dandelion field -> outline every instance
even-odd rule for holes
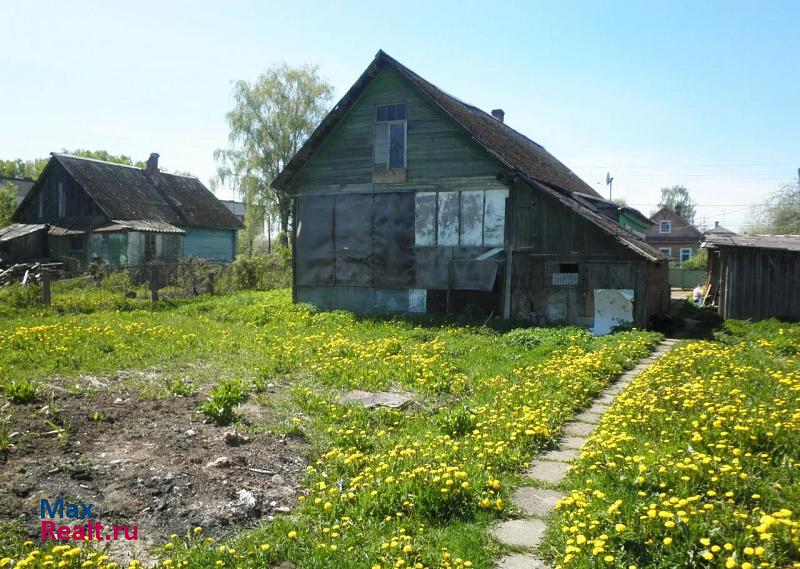
[[[174,397],[169,386],[188,369],[198,371],[192,380],[212,398],[222,392],[264,407],[287,436],[304,437],[312,448],[300,505],[291,513],[263,523],[257,528],[216,540],[197,527],[169,540],[155,552],[159,566],[219,567],[264,567],[286,559],[302,567],[490,567],[501,547],[489,540],[486,527],[509,514],[509,495],[527,461],[556,438],[563,424],[592,399],[601,389],[651,350],[660,336],[643,332],[624,332],[598,339],[580,329],[516,330],[507,333],[482,326],[417,320],[361,318],[345,312],[319,312],[305,305],[292,305],[288,290],[249,292],[124,309],[105,305],[67,312],[14,310],[0,325],[0,387],[8,400],[15,384],[28,381],[40,401],[57,380],[69,385],[90,373],[102,378],[141,368],[160,370],[156,385],[124,382],[115,387],[163,398]],[[3,542],[0,562],[17,567],[116,567],[118,562],[99,546],[42,547],[41,542]],[[410,393],[414,401],[407,409],[364,408],[336,403],[339,394],[352,388]],[[276,381],[290,384],[288,395],[276,401],[263,391],[265,383]],[[233,406],[219,416],[238,421]],[[4,408],[13,416],[21,406],[13,402]],[[71,390],[69,397],[82,397],[81,390]]]
[[[60,386],[59,397],[83,398],[93,387],[87,376],[100,378],[112,393],[136,391],[146,397],[170,399],[198,389],[208,397],[196,412],[221,434],[227,423],[244,430],[261,429],[307,441],[309,453],[299,504],[291,513],[221,537],[194,526],[159,543],[150,563],[163,567],[267,567],[285,560],[305,568],[490,567],[505,548],[487,537],[490,525],[515,514],[509,499],[528,461],[558,438],[561,427],[616,377],[650,352],[660,336],[635,330],[598,339],[577,328],[500,330],[474,324],[398,318],[376,319],[292,304],[287,290],[235,294],[120,307],[102,300],[104,293],[73,294],[71,310],[6,308],[8,317],[0,323],[0,391],[3,399],[0,444],[24,409],[42,406]],[[751,324],[730,321],[712,342],[685,342],[644,372],[621,394],[590,439],[563,488],[567,495],[549,521],[550,530],[539,552],[558,568],[621,567],[788,567],[800,563],[798,509],[800,498],[800,326],[770,322]],[[0,565],[18,567],[138,567],[98,544],[52,545],[0,531]],[[342,392],[353,389],[407,393],[414,401],[405,409],[367,408],[336,403]],[[244,424],[235,406],[245,400],[271,417],[268,425]],[[265,389],[274,382],[288,386],[278,397]],[[142,369],[152,374],[133,380]],[[16,451],[4,444],[4,456]]]
[[[753,324],[729,320],[717,334],[717,341],[684,343],[639,376],[616,401],[585,446],[576,467],[566,482],[567,493],[550,521],[550,533],[542,551],[558,568],[621,567],[717,567],[751,569],[758,567],[800,567],[800,326],[770,321]]]

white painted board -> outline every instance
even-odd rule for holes
[[[594,289],[594,325],[592,332],[596,335],[604,335],[610,333],[611,329],[616,326],[633,323],[633,313],[634,293],[633,289]]]

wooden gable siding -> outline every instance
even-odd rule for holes
[[[513,186],[511,210],[513,216],[511,244],[514,249],[541,254],[569,255],[578,254],[585,256],[611,257],[626,260],[639,260],[635,253],[614,239],[580,215],[543,192],[536,189],[523,182],[518,182]]]
[[[405,102],[407,106],[407,163],[406,182],[413,182],[458,177],[495,176],[502,168],[499,163],[489,156],[486,151],[471,139],[458,124],[411,86],[396,71],[385,67],[375,78],[353,107],[309,159],[291,183],[301,193],[305,187],[338,184],[371,184],[373,179],[373,142],[376,105]]]
[[[24,205],[19,213],[20,221],[27,223],[51,222],[63,217],[77,218],[75,217],[95,216],[101,213],[94,202],[60,163],[53,162],[40,186]],[[62,184],[64,196],[64,216],[59,216],[59,183]],[[42,210],[43,215],[39,216],[41,200],[44,202]]]

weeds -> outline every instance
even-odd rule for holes
[[[232,423],[236,418],[235,407],[246,399],[246,391],[243,382],[239,380],[227,380],[216,385],[212,390],[208,398],[199,405],[198,410],[208,421],[221,425],[226,425]]]
[[[25,379],[13,379],[5,382],[2,386],[3,392],[12,403],[19,404],[25,404],[32,403],[38,400],[39,396],[38,387],[33,381]]]
[[[18,434],[11,431],[11,415],[7,413],[0,413],[0,453],[7,453],[14,450],[15,446],[11,440]]]
[[[176,396],[187,397],[193,395],[196,391],[195,386],[188,380],[178,378],[171,381],[167,386],[170,393]]]

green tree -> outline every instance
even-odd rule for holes
[[[80,157],[94,159],[141,168],[145,167],[145,161],[135,161],[131,158],[123,154],[117,155],[111,154],[105,150],[92,150],[78,149],[71,151],[64,149],[63,152],[69,154]]]
[[[770,196],[769,205],[757,209],[755,213],[755,222],[748,232],[777,235],[795,235],[800,234],[800,181],[784,186]]]
[[[284,235],[288,232],[292,198],[286,193],[271,187],[271,183],[299,149],[325,115],[333,92],[332,86],[319,77],[317,67],[308,65],[293,68],[283,64],[269,69],[252,82],[242,81],[235,82],[233,90],[234,106],[226,115],[230,131],[229,148],[216,150],[214,156],[218,164],[217,177],[220,184],[230,183],[242,198],[247,208],[245,240],[251,244],[262,227],[267,212],[276,212]]]
[[[661,189],[661,198],[656,210],[666,207],[672,210],[682,218],[690,225],[694,223],[696,212],[696,202],[689,196],[689,191],[685,186],[678,185]]]
[[[16,185],[9,183],[0,184],[0,227],[5,227],[11,223],[11,218],[16,208]]]
[[[0,177],[16,178],[20,179],[25,178],[29,178],[36,179],[44,168],[47,162],[46,158],[25,161],[21,159],[4,160],[0,160]]]

